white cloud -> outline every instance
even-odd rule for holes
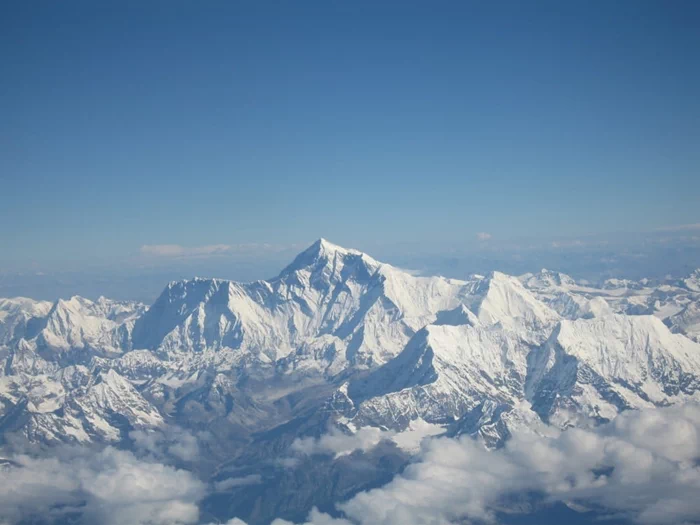
[[[582,247],[586,245],[582,240],[575,239],[569,240],[551,241],[551,248],[563,248],[578,247]]]
[[[693,223],[689,224],[677,225],[665,227],[658,228],[654,231],[666,231],[670,232],[677,231],[689,231],[700,230],[700,223]]]
[[[344,519],[339,519],[333,518],[327,514],[321,512],[314,508],[310,513],[307,520],[309,520],[302,525],[355,525],[355,523]],[[269,525],[295,525],[291,522],[280,519],[276,519]],[[408,521],[405,525],[409,525]]]
[[[282,252],[299,248],[296,244],[245,243],[240,244],[216,244],[196,246],[185,246],[178,244],[146,244],[141,246],[139,250],[141,255],[146,257],[157,258],[183,259],[188,258],[206,258],[229,255],[256,255]]]
[[[165,461],[172,457],[188,462],[195,462],[199,457],[199,442],[200,438],[208,439],[209,434],[205,432],[199,432],[197,436],[186,430],[176,426],[167,426],[157,430],[136,430],[129,433],[135,448],[140,454],[148,454],[158,461]]]
[[[218,255],[227,254],[233,250],[233,246],[224,244],[207,245],[192,247],[186,247],[176,244],[161,244],[157,245],[142,245],[140,248],[140,253],[145,256],[154,257],[180,258],[187,257],[208,257]]]
[[[419,458],[386,486],[360,493],[338,507],[346,516],[337,519],[314,509],[307,518],[306,525],[445,525],[472,521],[494,521],[495,513],[511,495],[535,493],[542,495],[547,503],[562,502],[574,508],[596,508],[643,525],[661,525],[694,521],[700,512],[700,405],[690,404],[684,406],[625,412],[609,424],[590,429],[571,429],[544,437],[529,433],[515,433],[503,449],[488,451],[480,443],[465,436],[456,439],[438,438],[425,441]],[[206,495],[206,486],[188,472],[109,447],[88,457],[83,449],[64,449],[52,458],[13,457],[16,466],[4,466],[3,474],[11,483],[0,484],[0,521],[16,522],[37,515],[55,521],[67,513],[81,513],[82,523],[175,525],[196,523],[199,518],[197,503]],[[374,446],[389,433],[376,429],[362,428],[354,437],[335,431],[319,439],[298,439],[293,447],[297,453],[313,454],[320,453],[341,454]],[[137,436],[143,450],[157,452],[183,439],[171,436],[166,439]],[[257,475],[224,480],[213,486],[217,490],[263,481]],[[290,521],[277,520],[272,525],[291,525]],[[228,525],[246,525],[241,520],[233,519]]]
[[[0,519],[15,522],[35,516],[51,521],[69,513],[82,515],[82,523],[102,523],[106,525],[171,525],[196,523],[199,518],[198,501],[206,494],[206,486],[189,472],[158,463],[138,458],[131,453],[108,447],[97,453],[76,448],[53,450],[57,455],[50,458],[37,458],[22,454],[13,458],[15,465],[4,470],[3,477],[11,482],[0,483]]]
[[[502,450],[488,452],[471,439],[437,439],[428,443],[421,462],[413,465],[385,487],[360,494],[342,507],[349,516],[363,523],[378,525],[448,523],[459,518],[492,519],[494,506],[509,494],[536,491],[546,494],[550,501],[574,501],[583,505],[594,504],[614,512],[621,512],[637,522],[651,525],[689,520],[700,515],[700,468],[695,462],[700,455],[700,410],[695,404],[684,407],[626,413],[612,423],[592,430],[572,429],[551,438],[517,434]],[[610,468],[609,475],[595,475]]]
[[[353,434],[347,434],[335,428],[331,429],[329,433],[325,434],[318,438],[298,438],[291,444],[291,450],[295,452],[307,455],[324,454],[330,454],[336,457],[349,454],[356,450],[366,451],[374,447],[381,441],[385,439],[390,439],[394,434],[393,432],[385,431],[375,427],[363,427]]]
[[[478,232],[476,235],[477,239],[481,241],[483,241],[488,240],[492,238],[492,236],[490,233],[484,232]]]
[[[609,424],[592,429],[571,429],[546,437],[529,434],[516,434],[501,450],[489,451],[468,436],[456,439],[442,438],[430,440],[424,446],[420,461],[411,465],[400,475],[383,487],[359,494],[339,507],[348,519],[336,519],[314,510],[307,519],[307,525],[445,525],[470,520],[493,521],[495,511],[509,495],[533,493],[543,494],[548,502],[563,502],[578,508],[595,507],[644,525],[660,525],[695,520],[700,512],[700,406],[690,405],[625,413]],[[288,525],[279,519],[274,525]]]
[[[261,475],[257,474],[251,474],[246,476],[234,478],[228,478],[214,483],[215,490],[220,492],[225,491],[231,488],[241,486],[253,485],[262,483],[262,479]]]

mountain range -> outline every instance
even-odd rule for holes
[[[536,433],[608,422],[627,410],[671,405],[700,399],[700,269],[683,279],[629,281],[612,279],[599,283],[578,282],[564,274],[546,270],[516,277],[497,272],[461,280],[417,275],[321,239],[297,256],[276,278],[248,283],[199,278],[169,283],[151,307],[134,302],[74,297],[52,303],[22,298],[0,299],[0,437],[3,445],[46,448],[69,444],[134,448],[137,436],[187,433],[196,436],[201,449],[196,458],[180,453],[172,460],[213,483],[255,475],[255,483],[230,483],[204,503],[205,513],[218,520],[238,516],[252,523],[265,523],[275,516],[294,518],[305,515],[312,505],[327,506],[389,478],[404,467],[424,437],[429,435],[472,436],[491,448],[500,448],[515,430]],[[315,444],[326,435],[362,436],[377,435],[361,452],[370,466],[361,477],[344,458],[349,452],[331,448],[326,462],[311,465],[300,443]]]

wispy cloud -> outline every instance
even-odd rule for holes
[[[245,243],[243,244],[216,244],[196,246],[185,246],[178,244],[147,244],[140,247],[140,254],[147,257],[158,258],[185,259],[183,258],[205,258],[228,255],[243,254],[255,254],[280,252],[289,249],[299,248],[296,244],[286,245],[263,243]]]
[[[583,240],[575,239],[567,240],[551,241],[551,248],[563,248],[578,247],[582,247],[586,245]]]
[[[306,455],[327,454],[333,455],[337,457],[348,454],[356,450],[369,450],[385,439],[390,439],[395,433],[388,431],[384,431],[378,428],[372,427],[363,427],[353,434],[346,434],[337,429],[333,429],[328,433],[323,435],[319,438],[308,437],[304,438],[298,438],[293,442],[291,447],[292,451]]]
[[[192,247],[187,247],[176,244],[154,244],[152,245],[142,245],[140,249],[140,253],[145,256],[156,257],[183,258],[181,257],[205,257],[230,253],[233,248],[231,245],[222,244],[208,245]]]
[[[700,230],[700,223],[690,223],[692,224],[687,224],[670,226],[657,228],[653,231],[662,232],[686,231],[691,231]]]
[[[228,478],[214,483],[214,487],[216,491],[223,492],[235,487],[252,485],[259,484],[263,482],[262,478],[260,474],[251,474],[246,476],[234,478]]]
[[[478,232],[476,235],[477,239],[481,241],[485,241],[491,239],[493,235],[487,232]]]

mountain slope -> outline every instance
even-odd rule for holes
[[[626,316],[617,314],[599,318],[562,321],[545,344],[530,354],[527,391],[535,411],[546,421],[558,421],[562,424],[569,424],[571,418],[583,417],[610,420],[621,410],[669,404],[694,395],[700,390],[700,345],[680,335],[674,334],[655,316]]]

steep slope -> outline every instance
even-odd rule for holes
[[[692,302],[688,304],[679,312],[666,319],[666,324],[675,332],[684,334],[696,342],[700,342],[700,301],[698,302]]]
[[[564,425],[585,417],[606,420],[611,419],[621,410],[673,403],[696,394],[700,389],[700,345],[680,335],[672,334],[660,320],[653,316],[636,316],[610,315],[604,317],[584,320],[562,321],[546,343],[531,353],[528,359],[528,375],[526,393],[535,411],[545,420]]]
[[[484,326],[498,326],[505,330],[513,332],[526,341],[533,343],[541,342],[551,328],[555,325],[559,318],[556,312],[541,302],[516,279],[499,272],[492,272],[489,276],[481,279],[471,284],[465,302],[466,306],[473,312]]]
[[[430,325],[419,331],[398,356],[363,379],[350,383],[348,391],[354,410],[346,414],[357,426],[370,425],[404,430],[410,421],[420,418],[431,423],[442,423],[454,420],[486,399],[499,403],[513,403],[522,396],[527,366],[528,344],[513,334],[499,329],[462,325]]]
[[[463,303],[452,309],[438,312],[433,324],[428,325],[416,334],[397,357],[361,380],[349,383],[348,394],[352,409],[344,413],[358,426],[368,424],[403,430],[411,420],[421,418],[429,422],[448,422],[458,418],[484,400],[511,405],[522,397],[527,368],[527,356],[532,346],[544,342],[560,318],[555,312],[537,300],[518,280],[495,271],[490,275],[465,284],[460,296]]]

